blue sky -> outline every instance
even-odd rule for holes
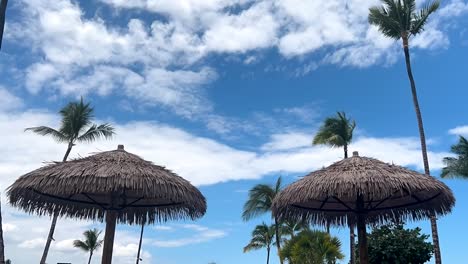
[[[3,46],[0,56],[0,138],[5,155],[0,156],[0,184],[2,191],[19,176],[42,165],[43,161],[60,160],[66,147],[46,138],[22,132],[25,127],[40,125],[58,126],[57,111],[65,104],[82,96],[95,106],[96,122],[113,122],[118,132],[113,140],[75,146],[71,156],[76,157],[125,144],[126,149],[158,164],[166,166],[198,186],[208,199],[208,213],[197,222],[179,222],[147,227],[143,247],[144,263],[178,264],[183,263],[264,263],[265,251],[243,254],[242,249],[255,225],[269,220],[267,216],[245,223],[241,220],[242,206],[247,197],[247,190],[257,183],[273,183],[280,174],[288,184],[309,172],[341,159],[341,150],[311,146],[312,137],[323,119],[339,111],[345,111],[356,120],[358,127],[351,151],[420,170],[422,166],[416,122],[400,43],[385,38],[367,24],[367,9],[377,0],[314,0],[233,0],[135,1],[105,0],[80,1],[62,0],[10,0]],[[457,141],[457,135],[468,135],[465,100],[467,93],[468,2],[461,0],[446,0],[427,26],[425,32],[411,40],[413,65],[427,134],[433,175],[439,176],[442,157],[449,155],[449,146]],[[7,256],[17,263],[33,263],[39,258],[51,219],[26,215],[2,202]],[[468,231],[465,225],[468,181],[445,180],[455,193],[457,204],[452,214],[439,220],[439,229],[444,263],[461,263]],[[104,228],[101,224],[60,219],[49,260],[53,263],[60,261],[84,262],[87,256],[71,247],[71,241],[80,237],[84,230],[94,227]],[[134,263],[139,227],[118,226],[114,258],[115,263]],[[348,248],[347,229],[332,229],[333,233],[341,238],[345,255]],[[409,225],[422,227],[425,233],[430,233],[429,222],[421,221]],[[93,263],[99,263],[99,253]],[[278,263],[273,253],[272,263]]]

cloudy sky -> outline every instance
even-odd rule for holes
[[[246,223],[241,221],[241,210],[249,188],[258,183],[273,183],[281,174],[288,184],[311,171],[341,159],[342,151],[311,146],[311,140],[322,120],[338,111],[345,111],[356,120],[358,126],[351,150],[418,170],[422,167],[416,123],[400,43],[382,37],[376,29],[367,24],[368,7],[378,4],[378,0],[135,0],[131,1],[115,0],[17,0],[9,3],[4,43],[0,56],[0,144],[3,150],[0,160],[0,187],[2,191],[19,176],[42,165],[44,161],[60,160],[67,147],[49,139],[23,132],[24,128],[39,125],[58,126],[57,111],[68,102],[83,97],[95,106],[96,122],[111,122],[116,128],[117,136],[113,140],[75,146],[70,157],[85,156],[92,152],[115,149],[118,144],[125,144],[126,149],[158,164],[166,166],[201,188],[208,201],[208,214],[200,221],[166,223],[146,228],[142,263],[178,264],[183,263],[262,263],[266,252],[241,253],[254,226],[270,219],[266,217]],[[468,122],[466,113],[468,38],[468,2],[464,0],[445,0],[422,34],[411,40],[413,65],[426,127],[433,175],[438,176],[443,165],[441,159],[449,154],[449,146],[457,141],[457,135],[468,135]],[[50,218],[29,216],[9,207],[2,195],[2,204],[7,257],[15,263],[35,263],[39,259],[50,223]],[[464,256],[463,238],[468,236],[465,222],[468,216],[466,212],[468,181],[446,180],[457,196],[457,206],[451,215],[441,219],[439,223],[442,253],[446,263],[458,263]],[[71,242],[89,228],[103,228],[102,224],[60,219],[49,259],[50,263],[62,262],[85,263],[87,256],[72,247]],[[118,264],[135,263],[139,227],[118,226],[114,260]],[[345,254],[348,247],[347,229],[332,229],[333,233],[342,239]],[[426,234],[431,229],[426,221],[410,224],[421,226]],[[99,253],[93,263],[99,263]]]

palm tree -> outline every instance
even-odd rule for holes
[[[85,240],[84,241],[80,240],[74,240],[73,245],[77,248],[81,249],[86,252],[89,252],[89,257],[88,264],[92,263],[91,262],[92,256],[95,250],[99,248],[102,244],[104,240],[98,240],[99,236],[100,236],[101,232],[96,229],[92,229],[84,232],[83,234],[85,238]]]
[[[280,191],[282,187],[281,184],[282,181],[280,176],[277,180],[275,185],[273,186],[265,184],[259,184],[253,187],[249,192],[249,197],[244,205],[242,217],[245,222],[253,218],[269,212],[271,212],[271,208],[273,200]],[[278,255],[281,250],[281,245],[280,224],[277,218],[274,216],[274,224],[275,230],[276,244],[278,251]],[[280,263],[283,264],[283,262],[280,257]]]
[[[442,160],[446,166],[442,170],[441,177],[444,178],[453,177],[457,177],[461,178],[468,179],[468,140],[464,137],[460,135],[459,142],[451,147],[451,151],[458,156],[456,157],[446,157]]]
[[[26,131],[30,131],[43,136],[50,136],[60,143],[67,143],[68,145],[62,161],[66,161],[74,145],[78,142],[92,142],[101,137],[110,138],[114,133],[114,129],[111,125],[107,124],[96,125],[91,123],[94,109],[88,103],[84,104],[82,97],[79,102],[70,102],[58,112],[62,118],[60,127],[58,130],[45,126],[32,127],[24,130]],[[54,214],[48,236],[40,264],[45,264],[57,221],[58,217],[58,212]]]
[[[341,247],[341,243],[338,238],[330,236],[328,233],[314,230],[303,230],[296,236],[285,244],[281,253],[281,257],[288,261],[291,264],[321,264],[328,263],[326,264],[336,263],[336,261],[344,258],[340,248]]]
[[[441,4],[438,0],[427,3],[422,9],[416,10],[416,0],[382,0],[383,6],[370,7],[368,20],[371,25],[377,26],[384,36],[397,40],[402,40],[407,72],[410,84],[414,107],[416,114],[419,132],[424,168],[425,174],[430,175],[430,169],[428,159],[425,135],[422,116],[418,100],[416,87],[411,67],[409,47],[409,39],[417,35],[423,31],[430,15],[436,11]],[[434,215],[431,219],[431,225],[434,248],[435,260],[436,264],[441,264],[441,259],[436,218]]]
[[[265,263],[269,264],[270,253],[271,245],[273,244],[273,240],[275,233],[275,225],[269,226],[263,222],[261,225],[257,225],[252,233],[252,238],[248,245],[247,245],[243,248],[244,253],[248,252],[252,250],[257,250],[262,248],[266,248],[267,250],[267,262]]]
[[[6,15],[6,11],[8,0],[0,0],[0,50],[2,46],[3,35],[4,31],[5,19]]]
[[[355,129],[356,125],[355,121],[347,118],[345,112],[337,112],[337,116],[331,117],[326,118],[323,124],[319,129],[313,140],[313,145],[327,145],[333,147],[343,147],[344,155],[344,159],[348,158],[348,145],[352,142],[354,129]],[[350,264],[355,264],[355,250],[354,248],[355,242],[354,225],[349,223],[350,233]],[[327,233],[330,233],[330,226],[327,222]]]

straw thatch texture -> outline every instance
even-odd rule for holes
[[[48,165],[21,176],[15,183],[8,188],[7,193],[11,204],[28,212],[42,215],[57,212],[62,216],[84,219],[92,219],[102,221],[106,210],[114,210],[118,212],[118,221],[122,223],[135,224],[162,222],[174,219],[187,218],[194,219],[203,216],[206,211],[206,203],[205,199],[198,189],[193,186],[186,180],[163,167],[155,165],[123,150],[123,146],[117,150],[104,152],[84,158]]]
[[[306,220],[312,224],[323,225],[327,222],[336,225],[347,225],[349,221],[355,223],[358,214],[365,214],[367,223],[382,223],[392,220],[416,220],[429,217],[433,214],[443,215],[449,212],[454,205],[455,199],[450,189],[443,183],[433,177],[415,172],[402,167],[385,163],[371,158],[356,156],[337,162],[326,168],[313,172],[287,187],[278,195],[273,204],[273,213],[281,219]]]

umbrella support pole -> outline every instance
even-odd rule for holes
[[[101,264],[111,264],[112,262],[112,256],[114,240],[116,224],[117,216],[117,212],[113,211],[106,211],[106,227],[104,241],[102,260]]]
[[[357,221],[357,231],[358,235],[359,251],[359,256],[360,264],[368,264],[368,256],[367,237],[366,230],[365,215],[363,214],[358,214]]]

